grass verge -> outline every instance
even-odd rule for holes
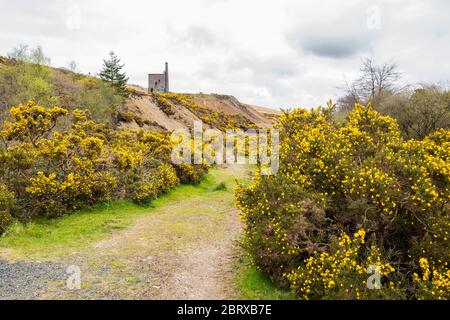
[[[295,300],[295,296],[293,292],[289,290],[284,290],[279,288],[266,276],[255,268],[250,265],[248,258],[241,257],[237,263],[236,268],[237,271],[235,275],[235,283],[237,298],[244,300]]]
[[[122,229],[130,225],[136,216],[149,213],[151,208],[138,205],[131,202],[121,201],[123,202],[106,203],[68,215],[55,219],[37,219],[27,223],[17,222],[13,223],[0,238],[0,249],[12,250],[15,257],[39,255],[41,257],[73,253],[90,243],[99,239],[115,230]]]

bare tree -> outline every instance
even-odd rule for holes
[[[375,65],[374,61],[370,58],[365,58],[362,63],[360,78],[356,82],[356,86],[360,95],[367,100],[371,101],[375,100],[377,96],[381,95],[386,92],[393,92],[395,89],[396,81],[400,79],[400,74],[397,70],[397,65],[392,62],[388,62],[381,65]]]
[[[51,61],[44,53],[42,46],[38,44],[35,48],[31,48],[27,45],[21,44],[14,48],[12,52],[8,54],[9,57],[15,59],[19,61],[24,61],[33,63],[39,65],[50,65]]]
[[[9,57],[13,59],[15,59],[19,61],[27,61],[29,58],[29,46],[24,44],[19,44],[18,46],[14,48],[12,52],[8,54]]]
[[[69,68],[72,72],[76,72],[78,67],[78,65],[76,61],[72,60],[73,61],[68,62],[68,66]]]
[[[355,103],[371,103],[375,106],[379,105],[385,98],[390,96],[395,93],[398,89],[397,81],[400,79],[401,75],[397,70],[398,69],[397,64],[391,61],[383,63],[382,65],[376,65],[372,58],[363,58],[359,78],[352,83],[347,82],[344,88],[345,92],[345,96],[339,99],[339,103],[342,108],[352,108]]]
[[[35,64],[40,65],[50,65],[51,63],[51,59],[45,55],[43,49],[41,45],[37,45],[36,48],[33,49],[30,54],[30,61]]]

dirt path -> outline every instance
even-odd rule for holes
[[[164,287],[156,296],[159,299],[190,299],[199,300],[210,299],[214,300],[231,298],[233,294],[233,290],[231,285],[233,273],[233,263],[236,256],[236,242],[240,232],[240,227],[236,209],[225,214],[230,215],[230,220],[228,224],[225,228],[223,237],[217,240],[209,241],[186,248],[179,253],[176,261],[178,262],[171,271],[170,276]]]
[[[40,261],[27,261],[28,266],[25,272],[28,280],[24,283],[27,287],[39,288],[38,292],[23,291],[20,285],[8,289],[8,295],[0,293],[0,298],[51,299],[222,299],[235,298],[233,284],[233,265],[237,252],[237,241],[241,233],[241,227],[237,211],[234,206],[233,192],[235,177],[245,179],[249,173],[245,168],[223,168],[214,171],[210,177],[211,181],[203,188],[175,190],[163,206],[152,209],[151,214],[137,217],[131,227],[121,230],[102,240],[94,243],[81,252],[48,262],[44,265],[46,269],[51,268],[50,262],[60,271],[48,273],[52,278],[33,277],[33,269],[40,270]],[[75,266],[81,270],[81,288],[77,290],[68,290],[66,283],[68,275],[64,273],[66,266]],[[17,265],[23,269],[23,265],[3,262],[3,269],[12,274],[17,273]],[[226,182],[227,190],[214,190],[222,182]]]

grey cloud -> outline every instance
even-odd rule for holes
[[[46,0],[44,5],[41,1],[23,0],[18,0],[1,4],[0,17],[0,30],[16,37],[26,39],[29,41],[40,41],[40,39],[54,39],[58,41],[73,41],[80,42],[92,41],[96,45],[100,43],[109,43],[125,39],[129,34],[133,34],[139,30],[137,25],[133,23],[125,23],[120,20],[112,22],[111,17],[118,15],[120,9],[116,6],[104,6],[105,0],[99,1],[95,4],[91,1],[86,0],[70,1]],[[76,28],[70,27],[73,23],[74,19],[79,19],[79,24]]]
[[[270,101],[280,101],[291,95],[293,91],[290,84],[293,79],[302,74],[295,58],[290,56],[260,57],[255,57],[248,55],[241,56],[237,55],[239,58],[234,57],[225,63],[212,63],[204,64],[195,76],[211,83],[235,87],[236,92],[227,92],[242,98],[244,102],[252,102],[265,105]],[[276,107],[284,106],[273,103]]]
[[[45,7],[36,1],[18,0],[20,1],[13,1],[1,4],[0,19],[2,28],[7,30],[15,35],[25,35],[29,36],[46,34],[48,36],[57,36],[62,35],[61,30],[64,23],[64,17],[60,14],[57,1],[52,0],[47,2]]]
[[[370,38],[362,37],[356,37],[336,35],[328,34],[330,35],[317,35],[313,34],[299,39],[292,39],[294,47],[301,49],[307,53],[310,53],[319,56],[339,59],[351,57],[362,52],[367,52],[370,48]]]
[[[358,4],[350,5],[343,5],[338,9],[342,12],[339,15],[328,12],[337,8],[331,6],[325,9],[328,16],[323,18],[301,20],[286,33],[286,39],[289,46],[295,51],[300,54],[304,53],[326,58],[343,59],[353,57],[359,54],[369,52],[374,42],[381,32],[378,30],[372,30],[367,27],[368,19],[368,14],[367,9],[370,3],[359,2]]]
[[[175,45],[181,47],[189,48],[193,48],[197,50],[200,48],[219,46],[223,47],[227,45],[226,43],[211,31],[208,27],[200,25],[195,25],[187,27],[184,31],[175,30],[171,25],[167,25],[167,33],[171,38],[171,42]]]
[[[216,43],[216,39],[212,32],[208,29],[204,27],[200,26],[191,26],[187,31],[185,35],[185,41],[189,44],[195,46],[211,46],[215,44]]]
[[[97,72],[107,51],[114,49],[125,64],[133,82],[146,85],[146,73],[160,68],[164,61],[170,62],[174,90],[229,93],[248,103],[278,106],[288,106],[293,104],[314,105],[319,101],[332,97],[336,87],[342,84],[344,77],[357,72],[361,56],[373,55],[377,61],[396,60],[410,82],[447,81],[450,70],[448,59],[450,39],[448,14],[450,7],[449,0],[405,0],[387,1],[356,0],[348,1],[320,0],[313,2],[290,0],[281,0],[275,4],[262,0],[257,7],[250,4],[225,0],[179,1],[162,2],[90,0],[14,0],[0,0],[0,54],[6,54],[19,43],[34,45],[40,43],[56,65],[64,65],[69,59],[76,59],[84,72]],[[382,30],[367,30],[367,6],[378,4],[382,10]],[[67,28],[68,10],[73,4],[81,8],[81,28]]]
[[[227,70],[234,71],[246,69],[252,72],[256,77],[268,76],[272,78],[279,78],[292,77],[298,75],[300,71],[296,61],[295,57],[285,56],[287,57],[274,56],[270,57],[261,58],[257,57],[239,57],[230,62]]]

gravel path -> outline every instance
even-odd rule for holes
[[[11,263],[3,261],[0,261],[0,300],[9,300],[13,299],[26,300],[34,299],[47,289],[50,283],[57,281],[63,281],[67,278],[66,269],[64,266],[56,263],[49,263],[21,262]]]

